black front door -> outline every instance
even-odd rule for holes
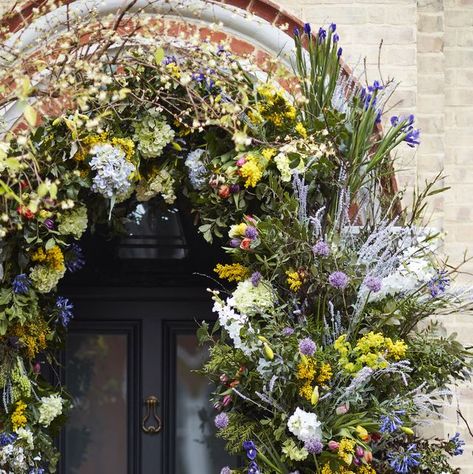
[[[193,288],[117,289],[103,288],[99,291],[83,292],[74,296],[76,317],[69,330],[64,356],[65,382],[73,398],[74,406],[62,442],[63,455],[61,472],[71,474],[208,474],[220,472],[220,467],[232,463],[224,453],[222,441],[215,439],[213,421],[214,411],[209,402],[212,386],[201,376],[195,372],[206,361],[207,349],[198,345],[195,333],[198,321],[211,318],[211,302],[205,290]]]

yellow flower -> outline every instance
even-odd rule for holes
[[[394,358],[395,360],[399,360],[404,357],[405,357],[408,346],[407,345],[404,341],[400,340],[399,340],[394,343],[391,338],[385,338],[386,348],[390,356]]]
[[[122,138],[114,137],[111,141],[112,145],[120,147],[124,152],[127,160],[130,161],[134,154],[135,146],[134,142],[131,139],[127,138]]]
[[[302,138],[306,139],[308,136],[307,130],[301,122],[298,122],[295,128],[295,130]]]
[[[238,282],[243,280],[248,277],[250,272],[248,268],[238,263],[232,264],[226,264],[224,265],[218,263],[214,270],[218,275],[222,279],[227,279],[229,282],[234,281]]]
[[[298,364],[296,378],[300,380],[308,380],[310,383],[314,379],[316,371],[316,361],[312,358],[307,358]]]
[[[367,430],[363,427],[361,425],[357,425],[356,428],[356,432],[358,436],[361,440],[365,441],[369,439],[369,434]]]
[[[358,474],[376,474],[376,473],[375,469],[370,466],[364,465],[363,465],[358,468]]]
[[[308,401],[310,401],[312,396],[313,390],[313,389],[312,385],[308,382],[307,382],[299,388],[299,394],[300,396]]]
[[[58,272],[64,270],[64,256],[59,246],[56,245],[50,249],[45,252],[42,248],[37,249],[32,256],[32,261],[40,263],[45,263],[52,268]]]
[[[243,237],[245,234],[247,227],[248,227],[246,223],[239,223],[241,224],[232,225],[229,232],[229,236],[230,238]]]
[[[81,146],[77,152],[75,153],[74,158],[77,161],[83,161],[89,153],[90,149],[97,144],[106,142],[108,136],[107,132],[103,132],[99,134],[91,135],[85,137],[82,141]]]
[[[331,379],[333,375],[333,372],[331,367],[330,364],[326,363],[322,363],[320,366],[317,377],[316,379],[318,384],[323,385],[323,384]]]
[[[23,428],[27,422],[27,418],[25,414],[25,409],[26,411],[27,405],[21,400],[16,403],[16,407],[14,412],[12,413],[11,418],[12,428],[15,433],[19,428]]]
[[[268,161],[269,161],[277,154],[277,150],[276,150],[272,148],[264,148],[261,152],[262,156]]]
[[[179,68],[177,64],[172,62],[172,63],[167,64],[165,67],[170,76],[174,78],[178,79],[181,77],[181,73]]]
[[[290,288],[293,292],[297,292],[300,288],[302,285],[302,280],[300,275],[299,272],[295,271],[286,271],[287,278],[287,282]]]
[[[346,438],[342,438],[339,444],[338,455],[347,465],[351,464],[353,460],[353,456],[355,445],[356,447],[356,442],[353,440]]]
[[[249,155],[246,157],[246,161],[240,169],[240,175],[247,180],[245,182],[245,187],[254,187],[261,179],[263,175],[263,169],[261,168],[255,155]]]

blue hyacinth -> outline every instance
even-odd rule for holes
[[[463,446],[467,443],[461,439],[460,438],[460,433],[457,432],[453,437],[451,437],[449,441],[453,444],[454,452],[453,450],[453,455],[455,456],[459,456],[463,454],[464,450]]]

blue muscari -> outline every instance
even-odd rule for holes
[[[454,436],[451,437],[449,441],[453,444],[454,449],[453,454],[455,456],[459,456],[463,454],[464,450],[463,446],[467,443],[461,439],[460,438],[460,433],[457,432]]]
[[[398,474],[408,474],[412,469],[420,464],[421,454],[417,450],[417,445],[413,443],[408,446],[406,450],[388,453],[387,457],[390,467]]]
[[[31,285],[31,281],[26,274],[23,273],[18,275],[13,279],[12,286],[13,292],[16,294],[27,294]]]
[[[58,311],[58,319],[64,327],[67,327],[70,321],[73,317],[72,309],[73,311],[73,306],[67,298],[59,296],[56,301],[56,307]]]

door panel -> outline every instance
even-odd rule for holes
[[[232,462],[225,454],[222,441],[215,438],[214,413],[209,401],[212,386],[202,377],[194,372],[202,366],[208,355],[207,348],[198,346],[196,335],[197,319],[209,319],[210,301],[115,300],[111,299],[82,300],[76,296],[74,300],[76,308],[76,318],[70,327],[65,352],[65,380],[75,403],[63,440],[62,474],[210,474],[219,472],[221,467]],[[155,411],[163,427],[159,433],[145,433],[141,425],[147,411],[144,399],[154,395],[159,401]],[[152,412],[147,425],[158,423]]]

